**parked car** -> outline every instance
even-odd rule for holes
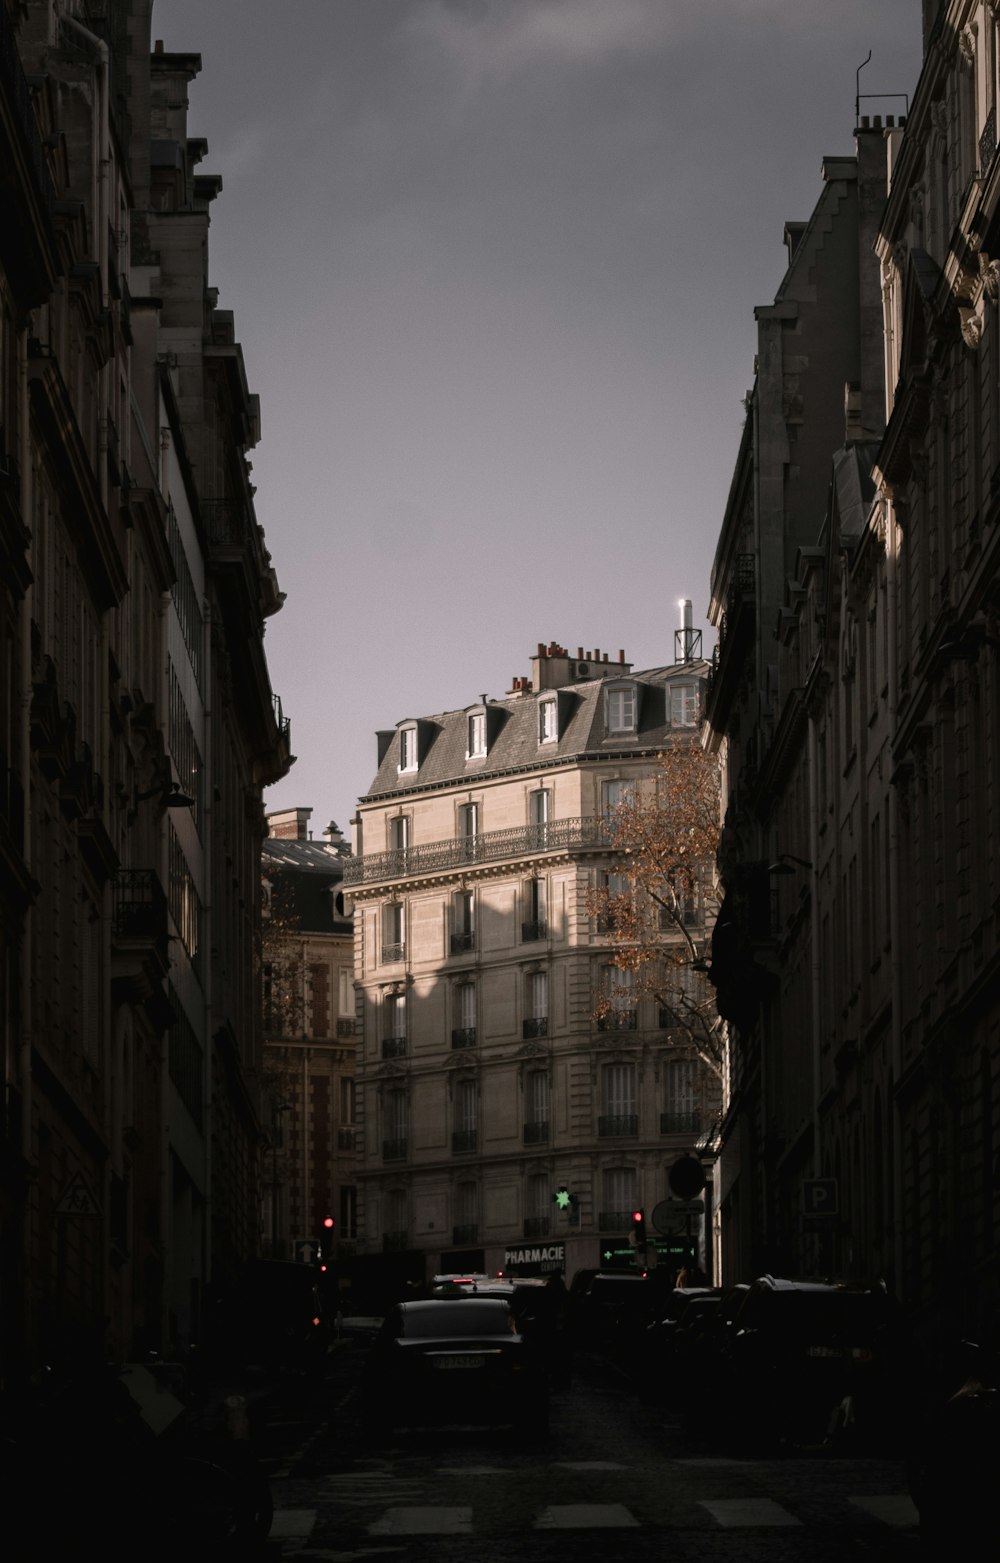
[[[634,1350],[638,1339],[649,1322],[655,1299],[654,1289],[646,1277],[626,1270],[594,1273],[572,1299],[571,1322],[575,1343],[579,1348],[618,1355],[627,1350]]]
[[[484,1426],[509,1425],[524,1433],[544,1431],[548,1418],[548,1390],[544,1362],[517,1329],[508,1300],[467,1294],[400,1303],[390,1310],[371,1349],[361,1383],[361,1420],[369,1431],[382,1432],[401,1426],[460,1425]]]
[[[883,1286],[776,1278],[769,1275],[757,1278],[748,1288],[719,1353],[717,1381],[722,1388],[718,1408],[720,1422],[741,1445],[781,1441],[815,1443],[849,1437],[852,1442],[890,1442],[901,1432],[907,1367],[912,1362],[902,1310]]]
[[[721,1302],[722,1289],[707,1287],[675,1288],[657,1310],[657,1315],[647,1328],[640,1371],[641,1375],[640,1390],[644,1397],[679,1406],[686,1402],[696,1376],[692,1359],[698,1356],[702,1338]]]

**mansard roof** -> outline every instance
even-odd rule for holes
[[[343,877],[343,857],[321,843],[307,840],[269,837],[262,842],[262,871],[266,879],[281,885],[282,899],[281,912],[297,932],[351,935],[353,921],[337,912],[335,898]]]
[[[366,800],[477,780],[504,773],[549,768],[574,760],[659,752],[679,730],[671,727],[668,693],[670,686],[704,681],[710,665],[702,658],[644,671],[622,671],[610,663],[600,676],[556,688],[522,693],[474,707],[492,714],[490,744],[485,758],[467,759],[469,706],[419,720],[425,740],[418,769],[399,773],[400,729],[414,723],[402,722],[389,740]],[[608,732],[604,694],[606,689],[634,685],[637,693],[637,718],[634,732]],[[539,704],[553,698],[557,705],[558,735],[554,742],[539,742]]]

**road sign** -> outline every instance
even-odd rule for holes
[[[298,1240],[295,1245],[295,1256],[297,1262],[311,1264],[317,1261],[320,1256],[320,1244],[314,1240]]]
[[[834,1178],[806,1180],[803,1185],[803,1210],[806,1220],[824,1220],[836,1217],[839,1213],[838,1180]]]
[[[654,1207],[651,1218],[652,1224],[657,1231],[664,1235],[677,1232],[679,1224],[685,1223],[687,1219],[704,1216],[704,1201],[700,1199],[667,1199],[660,1202]]]
[[[54,1212],[57,1216],[98,1216],[100,1212],[99,1207],[92,1191],[81,1174],[76,1174],[66,1185],[55,1205]]]

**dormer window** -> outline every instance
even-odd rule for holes
[[[670,690],[670,707],[671,727],[693,727],[697,725],[699,713],[699,703],[698,688],[696,684],[673,685]]]
[[[486,718],[484,710],[471,713],[468,717],[467,736],[467,759],[472,759],[485,757],[487,752],[486,725]]]
[[[637,699],[635,686],[630,684],[609,688],[606,692],[606,718],[608,733],[635,733],[637,724]]]
[[[415,772],[418,767],[417,736],[416,726],[401,728],[400,733],[400,754],[399,763],[397,768],[400,773]]]
[[[558,734],[557,713],[557,704],[555,698],[550,698],[541,701],[538,706],[538,740],[540,744],[552,743],[557,741]]]

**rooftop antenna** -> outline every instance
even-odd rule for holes
[[[674,663],[685,663],[702,657],[702,631],[692,628],[692,605],[690,599],[681,599],[678,603],[681,613],[680,626],[674,633]]]

